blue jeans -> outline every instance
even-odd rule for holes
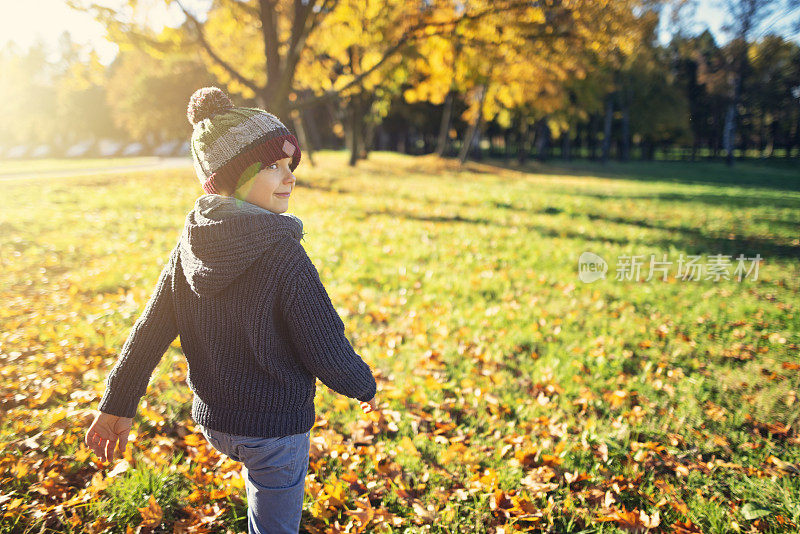
[[[310,430],[304,433],[270,438],[251,437],[231,434],[198,425],[205,438],[218,451],[243,464],[242,473],[245,483],[248,506],[248,534],[298,534],[305,489],[305,479],[309,464]]]

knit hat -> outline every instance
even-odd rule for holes
[[[205,193],[233,193],[239,185],[264,168],[283,158],[292,157],[290,168],[293,172],[300,160],[301,153],[297,139],[275,115],[259,108],[236,107],[222,90],[216,87],[203,87],[194,92],[187,107],[187,118],[193,126],[190,147],[197,176]]]

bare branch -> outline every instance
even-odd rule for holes
[[[210,46],[205,37],[202,26],[192,14],[185,9],[180,0],[175,0],[189,21],[191,22],[197,33],[198,39],[203,47],[211,58],[232,75],[235,79],[255,92],[259,93],[260,89],[253,81],[243,76],[228,63],[221,58]]]

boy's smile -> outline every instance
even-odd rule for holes
[[[272,164],[263,168],[251,178],[239,186],[234,195],[237,198],[251,203],[278,214],[287,211],[289,199],[296,183],[296,178],[288,167],[293,158],[287,157],[276,161]]]

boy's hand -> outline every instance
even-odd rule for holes
[[[368,402],[360,402],[360,405],[364,413],[368,413],[372,411],[377,410],[377,404],[376,397],[374,397]]]
[[[133,419],[99,412],[86,434],[85,442],[102,460],[107,461],[113,460],[115,446],[120,456],[124,453],[132,425]]]

